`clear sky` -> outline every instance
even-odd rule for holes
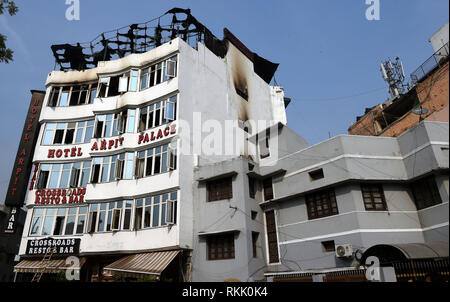
[[[367,7],[364,0],[229,0],[225,1],[207,0],[166,0],[162,1],[146,0],[80,0],[80,21],[70,21],[66,20],[66,0],[15,0],[20,12],[14,16],[0,15],[0,32],[8,37],[7,46],[14,50],[14,62],[0,65],[0,100],[2,104],[0,115],[0,203],[3,203],[31,95],[30,89],[45,90],[46,75],[55,67],[50,45],[90,41],[102,32],[135,23],[148,21],[174,7],[190,8],[193,15],[220,39],[225,26],[250,49],[266,59],[280,64],[275,76],[277,83],[285,88],[285,94],[293,100],[287,109],[288,126],[305,138],[310,145],[340,134],[345,134],[358,115],[362,115],[366,107],[371,107],[388,99],[387,85],[380,76],[379,67],[381,60],[398,56],[402,59],[407,76],[434,53],[427,39],[449,19],[449,0],[380,0],[380,21],[369,21],[364,17]]]

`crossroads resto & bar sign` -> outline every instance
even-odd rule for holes
[[[80,243],[81,239],[79,238],[65,238],[57,239],[48,237],[50,238],[28,240],[27,245],[26,251],[26,255],[45,255],[47,251],[52,251],[49,249],[53,249],[53,255],[63,255],[78,254],[79,252]]]

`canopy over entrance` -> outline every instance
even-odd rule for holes
[[[433,242],[431,243],[418,243],[396,244],[382,244],[373,246],[366,250],[362,256],[361,263],[365,263],[368,256],[374,256],[379,257],[380,263],[384,263],[398,261],[417,259],[442,258],[449,257],[449,244],[446,242]]]
[[[163,251],[144,253],[128,255],[112,263],[104,268],[104,273],[108,274],[112,274],[116,272],[124,273],[130,275],[130,274],[145,275],[152,275],[158,277],[174,259],[180,252],[180,250],[174,250],[172,251]]]

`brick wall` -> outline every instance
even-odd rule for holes
[[[425,120],[448,122],[449,120],[448,110],[449,100],[449,61],[447,63],[432,73],[415,87],[418,98],[423,107],[429,110],[426,115],[422,116]],[[374,123],[375,119],[383,114],[380,106],[376,106],[361,118],[356,123],[349,127],[348,133],[354,135],[376,136],[375,135],[391,137],[398,136],[415,125],[420,121],[418,116],[409,111],[388,126],[380,132],[376,133],[376,127]]]

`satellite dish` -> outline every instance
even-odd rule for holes
[[[428,108],[424,108],[422,106],[412,109],[412,113],[416,114],[417,115],[422,115],[428,113],[429,109]]]

